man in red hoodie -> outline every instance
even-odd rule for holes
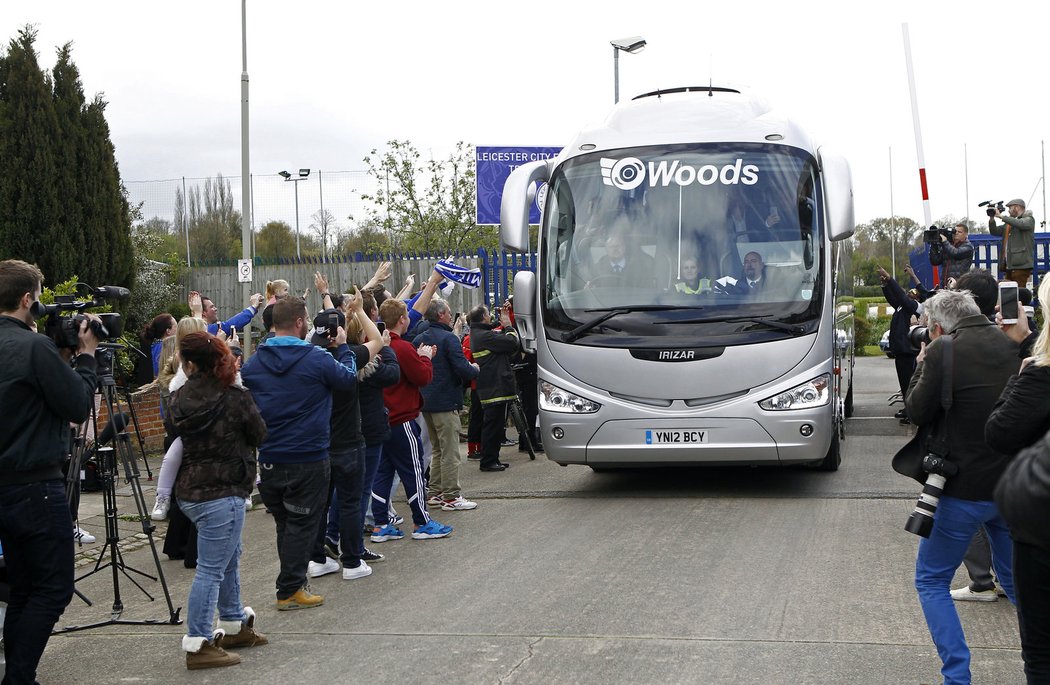
[[[376,527],[371,537],[372,542],[379,543],[404,538],[404,533],[389,522],[387,496],[391,489],[394,471],[398,473],[403,484],[415,527],[412,539],[433,539],[447,537],[454,529],[429,518],[426,507],[426,487],[422,457],[423,452],[419,426],[415,420],[420,413],[423,403],[420,387],[428,385],[432,381],[434,346],[422,345],[417,349],[401,338],[409,326],[408,310],[404,302],[389,298],[380,306],[379,314],[390,334],[390,347],[396,354],[401,373],[400,382],[384,389],[384,402],[389,412],[390,436],[384,445],[381,460],[372,488],[372,506]]]

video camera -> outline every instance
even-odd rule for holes
[[[83,312],[88,309],[104,306],[108,300],[124,301],[130,296],[130,290],[115,286],[90,287],[85,284],[77,284],[78,289],[82,286],[86,293],[85,299],[77,299],[77,295],[56,295],[54,304],[41,305],[41,309],[36,312],[38,318],[49,316],[45,325],[45,334],[49,336],[59,348],[74,349],[78,348],[78,337],[82,322],[89,321],[89,328],[100,342],[115,342],[123,333],[123,322],[120,314],[114,312],[98,314],[100,321],[89,319]],[[62,316],[62,312],[77,312],[72,316]]]
[[[1003,201],[984,201],[979,203],[978,207],[985,207],[986,214],[990,217],[994,217],[997,209],[1001,213],[1005,212],[1006,209]]]
[[[923,239],[926,244],[933,245],[938,245],[941,243],[940,236],[945,236],[949,242],[953,240],[956,233],[956,227],[939,227],[933,225],[923,231]]]

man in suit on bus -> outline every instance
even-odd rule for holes
[[[614,231],[607,238],[605,244],[606,253],[591,265],[589,285],[599,284],[603,281],[608,284],[649,287],[654,285],[655,263],[652,258],[639,249],[628,252],[626,242],[622,234]]]

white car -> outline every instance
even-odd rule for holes
[[[879,347],[889,358],[893,358],[894,354],[890,350],[889,340],[890,332],[888,329],[883,335],[879,342]]]

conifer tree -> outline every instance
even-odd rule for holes
[[[56,185],[55,141],[59,129],[49,81],[39,66],[33,44],[36,37],[36,30],[27,25],[10,42],[0,70],[0,254],[10,258],[19,258],[39,265],[50,285],[70,277],[55,257],[54,238],[60,224],[61,210]]]
[[[74,200],[79,196],[78,185],[83,172],[86,137],[83,124],[83,111],[85,107],[85,99],[79,73],[71,58],[71,44],[67,43],[58,50],[58,61],[52,71],[53,99],[58,125],[55,148],[56,172],[54,178],[54,184],[61,203],[62,233],[54,237],[55,265],[62,274],[78,276],[89,283],[95,275],[92,269],[84,269],[83,259],[89,248],[85,241],[83,212],[80,203]]]

